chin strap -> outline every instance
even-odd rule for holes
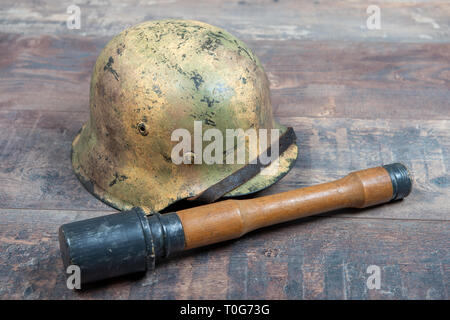
[[[258,156],[256,164],[246,164],[246,165],[212,186],[207,189],[197,197],[193,199],[201,202],[210,203],[215,201],[234,189],[238,187],[251,179],[261,172],[261,170],[269,166],[272,162],[266,164],[262,164]],[[288,127],[284,133],[276,143],[279,143],[279,156],[290,147],[296,140],[296,136],[292,127]],[[267,155],[270,156],[272,147],[271,145],[267,150]]]

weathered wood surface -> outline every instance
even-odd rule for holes
[[[111,36],[140,21],[171,18],[181,18],[199,20],[225,28],[240,38],[247,40],[284,40],[288,39],[305,40],[345,40],[407,42],[448,42],[450,27],[449,21],[450,3],[446,0],[363,1],[307,0],[233,0],[229,1],[215,0],[128,0],[124,1],[104,0],[79,0],[72,2],[59,2],[51,0],[19,1],[15,0],[2,0],[2,7],[0,13],[0,31],[12,33],[35,34],[105,35]],[[366,10],[369,5],[378,5],[381,10],[381,30],[367,30],[366,23],[368,16]],[[66,25],[68,15],[66,10],[70,4],[79,5],[81,13],[81,30],[69,30]]]
[[[272,80],[272,98],[276,114],[281,122],[293,126],[298,135],[300,147],[300,160],[291,174],[262,194],[272,193],[335,179],[351,171],[395,161],[402,161],[414,170],[417,182],[409,201],[429,209],[411,216],[429,219],[446,219],[450,179],[448,174],[450,142],[449,80],[445,70],[450,69],[450,44],[368,44],[364,46],[352,43],[332,45],[328,43],[282,41],[278,45],[271,41],[252,41],[252,46],[261,58]],[[88,94],[90,73],[97,54],[105,42],[104,38],[81,39],[70,37],[21,37],[4,35],[0,45],[6,53],[0,57],[0,91],[0,115],[1,176],[4,187],[0,192],[0,200],[4,208],[55,209],[108,209],[105,205],[88,194],[74,177],[69,157],[71,140],[88,117]],[[391,207],[377,209],[375,215],[386,217],[404,217],[409,211],[409,206],[395,204],[396,210]],[[396,80],[395,73],[407,75],[408,80]],[[370,209],[361,215],[373,214]],[[430,192],[433,196],[424,202]]]
[[[271,82],[271,93],[276,115],[291,117],[297,116],[372,119],[450,119],[450,113],[448,109],[450,68],[450,43],[441,44],[417,43],[374,43],[299,41],[280,41],[252,40],[247,42],[262,61]],[[13,34],[0,34],[0,107],[4,110],[24,110],[88,112],[88,96],[91,71],[97,55],[110,38],[104,37],[99,38],[66,36],[21,36]],[[37,91],[40,97],[36,99]]]
[[[349,299],[448,298],[449,278],[449,246],[450,176],[448,172],[450,151],[450,63],[449,6],[447,1],[381,3],[383,29],[373,33],[364,29],[366,2],[304,1],[159,2],[122,1],[120,5],[104,1],[78,1],[83,17],[81,30],[66,30],[66,5],[47,1],[22,2],[5,0],[0,11],[0,76],[0,299],[66,298],[232,298]],[[411,168],[415,178],[414,190],[406,200],[361,211],[347,210],[252,233],[239,240],[193,251],[159,265],[156,272],[141,279],[128,278],[116,280],[77,294],[66,288],[57,242],[57,228],[64,223],[115,211],[93,197],[80,185],[71,169],[70,142],[88,117],[88,92],[91,69],[98,53],[111,36],[126,26],[144,20],[164,17],[200,19],[223,27],[246,40],[261,60],[269,76],[275,113],[280,122],[293,126],[299,139],[300,157],[291,173],[261,195],[283,191],[335,179],[351,171],[400,160]],[[373,263],[382,269],[381,290],[368,290],[366,268]]]
[[[448,200],[450,196],[449,182],[450,178],[446,169],[449,165],[450,137],[450,120],[374,120],[298,117],[292,118],[280,117],[281,122],[294,127],[298,137],[300,148],[300,157],[293,171],[278,183],[260,194],[268,194],[337,179],[351,171],[402,160],[411,169],[416,179],[412,195],[405,201],[362,211],[357,215],[384,218],[433,219],[448,220]],[[3,208],[31,209],[102,210],[113,211],[86,191],[77,180],[72,170],[70,158],[71,141],[87,117],[87,113],[27,110],[19,111],[0,111],[0,145],[2,149],[0,156],[0,177],[2,184],[0,191],[0,202]]]
[[[67,289],[58,248],[56,230],[62,223],[97,216],[104,212],[49,210],[6,210],[1,211],[0,264],[0,298],[26,299],[49,298],[57,299],[72,298],[100,298],[169,299],[182,298],[205,299],[257,299],[263,297],[269,299],[345,299],[397,299],[401,298],[422,299],[446,299],[449,282],[448,245],[448,222],[368,219],[343,219],[338,216],[314,218],[270,228],[252,233],[240,239],[185,253],[177,257],[159,264],[153,273],[147,273],[143,278],[127,277],[105,283],[77,293]],[[366,268],[373,264],[381,266],[381,290],[368,290],[366,286]]]

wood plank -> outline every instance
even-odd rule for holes
[[[66,37],[62,38],[53,36],[31,37],[22,37],[10,34],[0,34],[0,109],[60,110],[88,112],[89,104],[89,86],[92,68],[98,54],[105,43],[106,39],[95,41],[78,37]]]
[[[402,162],[410,169],[414,179],[413,189],[411,195],[403,201],[367,209],[353,211],[359,216],[404,219],[439,219],[448,220],[450,191],[449,187],[450,177],[448,172],[450,151],[450,142],[448,131],[450,124],[448,120],[384,120],[336,119],[302,118],[303,117],[288,118],[282,117],[280,122],[293,126],[298,137],[298,144],[300,148],[299,158],[291,173],[273,187],[260,193],[260,196],[274,192],[279,192],[298,187],[303,187],[336,179],[343,176],[352,171],[395,162]]]
[[[448,104],[450,100],[450,44],[352,43],[342,42],[280,41],[249,41],[254,51],[261,59],[271,81],[271,92],[275,115],[283,116],[339,117],[347,117],[365,119],[450,119]],[[89,100],[89,85],[92,67],[100,50],[109,38],[88,38],[64,36],[23,37],[4,33],[0,38],[0,108],[4,110],[40,110],[88,112]]]
[[[11,112],[1,111],[0,120],[0,207],[7,208],[37,208],[56,209],[75,208],[103,209],[108,207],[86,192],[77,179],[72,170],[70,157],[71,147],[71,142],[83,122],[87,120],[88,115],[84,113],[27,111]]]
[[[331,0],[310,1],[304,0],[162,1],[123,0],[119,3],[108,0],[80,0],[82,30],[67,30],[67,4],[46,0],[3,0],[0,18],[0,299],[181,299],[448,299],[450,266],[449,241],[450,176],[448,172],[450,147],[450,90],[450,4],[447,0],[373,2],[381,8],[382,30],[370,31],[365,28],[367,1],[338,2]],[[70,148],[73,137],[88,117],[89,85],[92,67],[100,51],[113,35],[140,21],[167,17],[197,19],[222,27],[246,41],[260,58],[269,76],[275,114],[280,121],[295,128],[300,148],[300,158],[291,172],[277,184],[259,194],[261,196],[336,179],[351,171],[396,161],[404,162],[411,170],[415,179],[412,193],[406,200],[360,211],[347,209],[254,232],[241,239],[194,250],[160,263],[155,271],[142,277],[131,276],[106,282],[78,293],[67,289],[57,241],[57,229],[61,224],[115,212],[86,192],[71,170]],[[369,290],[366,285],[368,265],[378,265],[381,269],[381,290]],[[180,203],[174,210],[193,204]]]
[[[450,44],[434,44],[344,43],[333,42],[309,43],[298,41],[283,42],[279,45],[272,41],[252,43],[257,55],[261,57],[271,83],[272,100],[276,115],[294,117],[299,115],[314,117],[347,117],[365,119],[450,119],[450,112],[448,102],[450,98]]]
[[[398,161],[405,163],[411,170],[415,180],[412,194],[404,201],[356,212],[358,216],[383,218],[439,220],[448,220],[450,192],[450,177],[447,169],[450,165],[450,124],[448,120],[388,120],[326,119],[298,117],[294,118],[280,118],[280,122],[294,127],[297,134],[300,151],[299,159],[291,172],[275,185],[259,194],[259,196],[265,195],[333,180],[343,176],[352,171]],[[89,115],[84,113],[24,111],[0,111],[0,207],[4,208],[106,210],[114,211],[88,193],[79,183],[72,170],[70,158],[71,141]]]
[[[333,0],[310,1],[306,0],[261,0],[257,1],[241,0],[226,1],[216,0],[201,1],[195,0],[182,0],[152,1],[130,0],[118,3],[112,0],[80,0],[76,2],[81,11],[81,30],[69,30],[65,24],[68,18],[67,9],[69,3],[56,3],[51,0],[38,0],[30,2],[23,0],[3,0],[0,15],[1,31],[28,34],[61,34],[84,35],[114,35],[131,25],[147,20],[173,18],[198,20],[222,27],[243,39],[275,39],[279,40],[294,39],[301,40],[305,39],[312,40],[416,42],[448,42],[450,36],[448,18],[450,11],[450,4],[445,0],[426,1],[422,0],[390,1],[374,1],[369,4],[380,6],[381,13],[381,30],[367,30],[366,21],[369,16],[366,12],[369,5],[366,1],[349,1],[337,2]]]
[[[144,278],[130,277],[109,281],[80,292],[74,292],[67,289],[57,242],[57,229],[61,224],[76,220],[97,216],[106,212],[55,211],[39,210],[8,210],[0,209],[0,299],[87,299],[125,298],[142,299],[223,299],[227,298],[242,299],[409,299],[448,299],[449,274],[449,222],[360,219],[342,219],[337,216],[316,218],[276,226],[252,233],[241,239],[183,253],[175,258],[159,263],[155,271],[147,273]],[[381,290],[369,290],[366,285],[367,277],[366,269],[371,265],[378,265],[381,271]]]

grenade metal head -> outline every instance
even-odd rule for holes
[[[65,269],[72,265],[80,268],[80,282],[83,284],[136,272],[143,272],[155,269],[155,261],[160,258],[165,258],[174,253],[184,249],[185,241],[183,229],[180,219],[176,213],[172,213],[161,215],[157,213],[147,217],[142,209],[137,207],[127,211],[65,224],[59,228],[59,239],[61,255]]]

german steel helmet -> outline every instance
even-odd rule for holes
[[[210,200],[253,193],[268,187],[283,177],[292,167],[297,157],[298,149],[295,140],[295,134],[285,140],[279,156],[275,174],[267,175],[251,169],[245,164],[175,164],[171,158],[172,149],[178,143],[170,138],[175,129],[183,128],[194,134],[194,121],[201,122],[203,131],[213,127],[225,133],[226,129],[279,129],[283,138],[291,130],[274,121],[269,93],[269,82],[259,60],[245,44],[224,30],[198,21],[180,20],[148,21],[125,30],[110,41],[99,55],[93,70],[90,89],[90,117],[72,143],[72,160],[74,171],[87,190],[104,202],[120,210],[130,209],[135,206],[141,207],[148,213],[159,211],[181,199],[200,197],[209,192]],[[200,156],[192,153],[193,158]]]

